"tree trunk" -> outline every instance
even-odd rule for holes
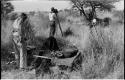
[[[20,52],[19,51],[18,46],[12,38],[14,48],[15,56],[16,63],[18,68],[19,68],[19,64],[20,60],[19,62],[19,56]]]
[[[80,10],[80,16],[82,16],[82,12]]]
[[[19,39],[18,37],[18,40],[15,38],[13,38],[13,43],[15,51],[15,57],[17,64],[18,67],[21,68],[26,68],[27,66],[27,57],[26,44],[23,40],[21,44],[21,41],[18,41]]]
[[[21,50],[19,50],[20,52],[20,68],[24,68],[24,70],[27,66],[27,54],[26,47],[25,43],[21,43],[21,45],[19,49]]]

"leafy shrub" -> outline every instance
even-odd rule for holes
[[[63,32],[63,35],[66,37],[70,35],[73,35],[73,32],[69,26],[68,30],[67,28],[65,32]]]

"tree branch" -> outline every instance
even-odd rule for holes
[[[81,9],[80,12],[81,10],[87,20],[89,20],[86,14],[82,4],[80,4],[82,3],[77,0],[78,4],[79,3]]]
[[[96,7],[95,7],[94,3],[90,2],[88,3],[90,4],[92,9],[92,13],[93,17],[97,14],[95,14],[96,12],[95,11]]]

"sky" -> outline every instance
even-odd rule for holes
[[[119,1],[121,2],[115,3],[115,5],[117,10],[123,10],[124,8],[124,0]]]
[[[58,8],[56,9],[61,10],[66,9],[71,7],[71,5],[69,1],[62,1],[64,0],[59,1],[55,1],[41,0],[22,0],[18,1],[14,1],[10,2],[14,5],[15,9],[15,11],[19,12],[23,12],[24,10],[24,12],[35,11],[33,10],[38,11],[50,11],[50,8],[53,7]]]
[[[50,11],[50,8],[53,7],[57,8],[59,10],[68,9],[66,8],[71,8],[71,4],[70,1],[66,0],[68,1],[64,0],[56,1],[52,0],[54,1],[50,0],[17,0],[19,1],[16,0],[15,1],[11,1],[11,2],[14,6],[15,8],[15,12],[22,12],[37,11]],[[120,2],[113,4],[115,5],[117,10],[121,10],[124,9],[124,0],[121,0]]]

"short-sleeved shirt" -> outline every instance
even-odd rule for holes
[[[56,21],[56,14],[51,12],[49,14],[49,20],[52,21]]]

